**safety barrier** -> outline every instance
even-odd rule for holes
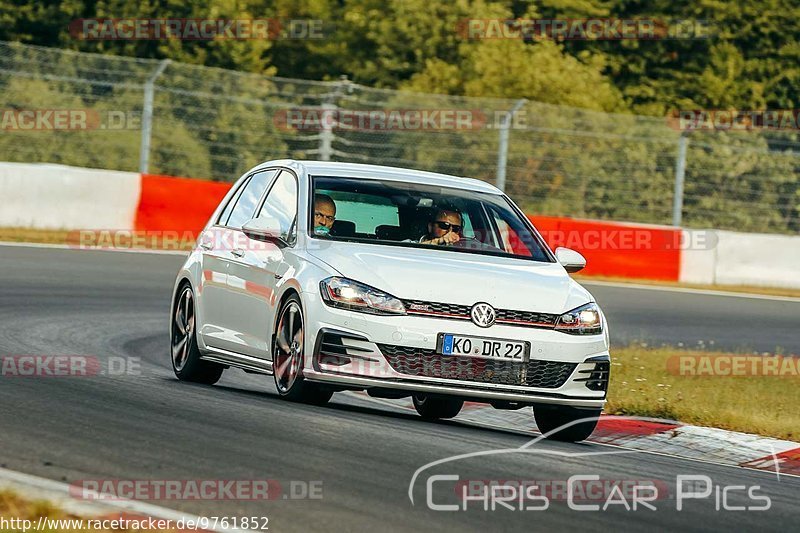
[[[68,229],[91,228],[124,229],[130,227],[137,208],[141,185],[139,173],[90,169],[51,164],[4,163],[0,164],[0,196],[4,205],[0,212],[0,227],[24,227],[46,229]]]
[[[576,219],[560,217],[529,216],[552,250],[560,246],[573,249],[583,254],[587,260],[587,267],[581,273],[587,275],[672,281],[680,280],[681,252],[681,230],[673,227]]]
[[[554,217],[530,216],[533,222],[551,247],[565,246],[580,252],[588,259],[585,275],[726,285],[746,285],[800,288],[797,266],[800,262],[800,236],[753,234],[724,231],[680,229],[675,227]],[[197,232],[204,226],[212,212],[229,189],[231,184],[184,178],[82,168],[46,164],[0,163],[0,194],[5,204],[0,213],[0,227],[22,227],[44,229],[133,229],[141,231],[162,231]]]
[[[134,225],[135,230],[154,231],[198,231],[203,228],[214,210],[230,188],[231,184],[194,179],[141,174],[141,194],[136,211]]]

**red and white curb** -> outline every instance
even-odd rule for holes
[[[237,532],[243,531],[231,528],[188,529],[178,530],[174,524],[202,523],[200,517],[142,502],[122,499],[102,499],[99,494],[97,499],[75,499],[70,492],[70,485],[63,483],[6,469],[0,467],[0,490],[8,489],[20,496],[34,501],[45,500],[61,510],[85,519],[98,519],[107,520],[122,519],[142,521],[151,518],[157,520],[169,520],[173,525],[173,531],[190,531],[194,532],[215,531]]]
[[[600,444],[619,446],[623,448],[764,471],[781,475],[800,476],[800,443],[727,430],[688,425],[672,421],[643,420],[632,418],[602,416],[589,441]],[[539,433],[530,408],[518,410],[498,410],[484,404],[466,402],[463,411],[453,420],[478,426],[515,431]],[[361,399],[414,411],[411,399],[395,400],[372,399],[363,393],[354,393]]]

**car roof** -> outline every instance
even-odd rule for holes
[[[498,188],[486,182],[475,179],[397,167],[339,162],[284,159],[265,162],[257,167],[285,166],[292,168],[305,170],[308,175],[315,176],[348,177],[379,180],[399,181],[462,189],[493,194],[504,194]]]

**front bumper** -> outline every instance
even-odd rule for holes
[[[308,334],[306,350],[314,356],[306,358],[305,377],[312,381],[346,387],[366,389],[373,388],[425,393],[452,395],[481,402],[545,403],[588,408],[602,408],[605,403],[606,390],[590,390],[586,385],[587,378],[599,362],[609,362],[608,347],[605,335],[575,336],[552,330],[498,325],[487,328],[480,328],[467,321],[415,316],[383,316],[369,315],[328,307],[318,297],[306,300],[306,330]],[[441,362],[423,370],[418,365],[413,373],[398,372],[380,347],[414,348],[427,357],[426,365],[430,363],[440,333],[448,333],[524,341],[530,343],[530,362],[552,363],[568,370],[557,383],[550,382],[544,387],[528,386],[524,383],[537,382],[525,379],[523,370],[519,380],[509,379],[507,371],[501,382],[486,376],[486,359],[474,358],[474,364],[467,364],[467,374],[454,376],[442,371],[442,367],[450,363],[447,356],[441,356]],[[330,356],[330,346],[324,341],[332,336],[343,339],[338,349],[339,357]],[[469,375],[470,369],[476,369],[476,375]]]
[[[490,402],[510,402],[523,404],[542,403],[587,408],[602,408],[605,403],[605,398],[596,399],[544,394],[536,392],[494,390],[481,386],[468,385],[463,382],[459,382],[454,386],[446,380],[437,380],[433,383],[426,382],[421,378],[402,380],[368,378],[351,375],[312,371],[305,373],[305,377],[311,381],[338,385],[347,387],[376,388],[384,388],[423,393],[451,395],[477,401]]]

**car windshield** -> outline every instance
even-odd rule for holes
[[[502,195],[453,188],[401,182],[337,177],[314,177],[309,226],[311,236],[315,238],[373,243],[521,258],[544,262],[554,262],[552,256],[532,230],[530,222]]]

